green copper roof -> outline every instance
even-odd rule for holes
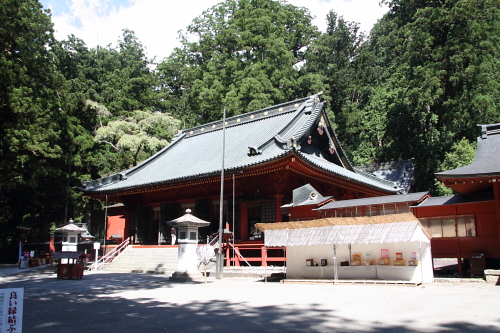
[[[305,148],[307,137],[321,119],[325,118],[324,103],[320,102],[317,95],[289,102],[226,119],[225,171],[238,170],[275,160],[290,154],[302,156],[307,163],[313,164],[330,173],[389,192],[398,192],[394,184],[363,173],[356,173],[337,142],[337,150],[329,159],[335,162],[328,161],[319,153],[301,149],[301,143]],[[110,193],[124,190],[197,178],[220,174],[221,170],[222,142],[222,120],[181,131],[169,145],[150,158],[133,168],[111,176],[83,183],[82,190],[88,193]],[[336,142],[336,135],[328,124],[328,135]],[[344,162],[340,162],[342,156]]]

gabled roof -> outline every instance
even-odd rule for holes
[[[435,176],[446,185],[463,194],[482,191],[492,187],[491,181],[495,182],[500,181],[500,123],[495,124],[481,125],[482,135],[477,138],[477,149],[475,157],[472,163],[466,166],[442,172],[435,173]]]
[[[331,199],[332,196],[323,197],[314,187],[309,184],[307,184],[293,190],[292,199],[292,203],[281,206],[282,208],[289,207],[295,207],[309,205],[319,205]]]
[[[410,159],[406,160],[394,161],[361,166],[356,166],[355,168],[362,171],[370,174],[378,178],[393,182],[397,184],[401,189],[401,193],[405,194],[410,192],[411,188],[414,183],[414,168],[413,161]]]
[[[429,196],[429,192],[416,192],[418,193],[413,193],[401,195],[396,195],[382,196],[366,198],[345,200],[331,202],[314,210],[340,209],[340,208],[359,207],[366,206],[387,204],[407,202],[419,202]]]
[[[279,159],[289,155],[300,156],[308,163],[313,164],[331,174],[389,193],[397,193],[398,189],[395,184],[357,171],[353,168],[342,149],[324,111],[325,104],[319,101],[318,94],[308,97],[277,105],[226,119],[224,167],[226,171],[233,171],[255,166]],[[221,173],[222,139],[222,120],[181,131],[176,135],[171,143],[155,155],[133,168],[111,176],[83,183],[83,191],[87,193],[115,193],[127,190],[217,175]],[[329,153],[307,150],[307,138],[318,124],[325,127],[325,133],[332,147]]]
[[[477,138],[477,149],[475,157],[472,163],[466,166],[446,171],[435,173],[436,177],[441,180],[452,178],[490,177],[496,177],[500,176],[500,123],[497,124],[481,125],[482,135]]]

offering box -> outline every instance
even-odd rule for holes
[[[406,265],[406,261],[404,260],[394,260],[393,265],[396,266],[404,266]]]
[[[379,266],[380,265],[390,265],[390,259],[388,258],[379,258],[377,262]]]
[[[418,262],[420,261],[417,260],[410,260],[409,262],[409,266],[418,266]]]
[[[361,263],[361,261],[350,261],[349,266],[359,266],[363,265]]]
[[[375,265],[375,260],[364,260],[363,262],[363,266],[366,266]]]

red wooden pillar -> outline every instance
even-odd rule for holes
[[[248,207],[247,203],[241,203],[240,206],[240,239],[243,240],[248,240]]]
[[[226,251],[225,255],[226,259],[226,267],[230,267],[231,265],[230,247],[231,246],[226,245]]]
[[[261,266],[263,267],[267,267],[267,250],[265,246],[263,245],[262,244],[261,251]]]

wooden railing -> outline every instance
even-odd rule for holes
[[[225,246],[224,250],[225,250],[226,267],[236,266],[240,266],[244,263],[251,266],[250,262],[260,262],[260,266],[267,267],[269,262],[274,262],[278,265],[285,265],[286,259],[286,247],[278,247],[268,248],[263,244],[234,244],[234,257],[233,254],[233,248],[230,246]],[[275,254],[277,252],[282,252],[281,256]],[[273,252],[270,256],[269,252]]]

